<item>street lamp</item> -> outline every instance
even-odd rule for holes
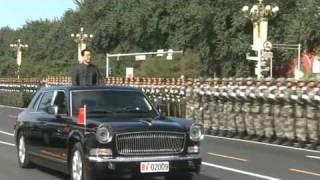
[[[71,36],[78,45],[78,60],[80,64],[82,62],[81,57],[81,51],[86,48],[86,43],[89,39],[93,38],[93,35],[92,34],[88,34],[84,33],[84,29],[83,27],[80,28],[80,32],[76,34],[72,33]]]
[[[275,6],[267,5],[263,4],[263,0],[258,0],[259,1],[258,3],[254,5],[249,9],[249,6],[243,6],[242,10],[248,18],[250,18],[253,24],[253,41],[252,50],[257,51],[257,57],[247,57],[248,60],[256,60],[258,64],[257,63],[256,70],[256,74],[260,79],[262,76],[261,64],[262,56],[263,44],[268,40],[267,36],[268,30],[268,20],[276,15],[279,10],[279,6]]]
[[[17,51],[17,67],[18,65],[17,74],[19,80],[20,77],[20,68],[22,60],[22,48],[28,48],[28,45],[26,44],[22,44],[21,40],[19,39],[18,39],[15,44],[10,44],[9,46],[15,50]]]

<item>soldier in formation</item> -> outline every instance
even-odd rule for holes
[[[305,81],[290,79],[263,79],[257,80],[249,78],[245,79],[240,78],[236,79],[180,79],[143,78],[123,79],[107,79],[107,82],[114,85],[125,83],[143,90],[148,97],[156,104],[160,104],[169,116],[174,116],[185,117],[190,120],[203,124],[207,133],[223,136],[241,138],[285,145],[303,147],[315,149],[319,148],[320,130],[320,82],[311,80]]]
[[[320,105],[320,84],[315,82],[297,81],[290,79],[264,79],[260,80],[248,79],[215,79],[203,82],[199,80],[195,80],[192,86],[187,86],[186,93],[187,115],[193,119],[204,124],[211,131],[207,131],[215,135],[243,138],[292,146],[316,148],[319,147],[320,125],[320,115],[319,111]]]

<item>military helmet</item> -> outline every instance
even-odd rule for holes
[[[279,86],[286,85],[286,79],[284,78],[279,78],[275,80],[277,86]]]
[[[290,88],[291,87],[295,86],[296,84],[296,80],[293,78],[287,78],[286,81],[286,86]]]
[[[305,86],[306,84],[305,80],[300,80],[302,79],[298,80],[297,85],[297,86],[301,88]]]
[[[186,84],[187,82],[187,86],[192,86],[193,84],[193,79],[189,78],[188,77]]]
[[[254,78],[248,77],[246,78],[245,79],[245,85],[250,86],[254,84],[253,79]]]
[[[316,86],[316,80],[314,79],[308,79],[310,80],[306,80],[308,81],[306,82],[308,87],[311,88],[317,87]]]

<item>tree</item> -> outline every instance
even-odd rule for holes
[[[50,75],[69,75],[71,67],[77,63],[77,45],[69,35],[78,31],[80,27],[84,27],[87,32],[94,34],[94,38],[88,45],[94,52],[94,61],[99,67],[101,71],[105,72],[105,61],[106,53],[122,53],[155,51],[159,49],[167,49],[184,50],[184,56],[176,58],[172,61],[161,60],[157,58],[142,63],[129,59],[117,61],[112,61],[114,75],[124,75],[125,66],[133,66],[140,76],[161,76],[165,77],[185,75],[187,77],[244,77],[252,75],[254,63],[247,61],[244,56],[250,49],[252,41],[252,22],[242,14],[241,9],[243,5],[249,5],[258,1],[246,0],[235,1],[231,0],[136,0],[132,1],[124,0],[73,0],[78,7],[74,10],[68,9],[61,19],[49,20],[43,19],[27,22],[21,29],[15,30],[6,27],[0,29],[0,62],[8,65],[0,67],[0,73],[3,77],[12,75],[6,68],[14,68],[10,64],[14,64],[14,55],[7,45],[20,38],[30,46],[24,53],[22,69],[23,76],[31,76],[44,77]],[[276,43],[302,43],[304,48],[311,50],[319,46],[320,38],[319,23],[319,14],[320,0],[303,1],[291,0],[286,1],[274,0],[266,3],[276,3],[280,8],[280,12],[276,17],[269,21],[269,39]],[[294,51],[280,51],[276,53],[276,66],[280,66],[295,56]]]

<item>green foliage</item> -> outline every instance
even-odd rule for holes
[[[178,77],[182,75],[189,77],[244,77],[252,75],[253,63],[246,60],[245,55],[248,51],[252,42],[252,23],[242,14],[241,9],[243,5],[252,5],[258,1],[246,0],[131,0],[73,0],[78,7],[74,10],[67,10],[62,18],[51,21],[44,19],[28,22],[20,29],[15,30],[5,27],[0,29],[0,77],[16,77],[15,53],[7,46],[19,38],[30,47],[24,51],[21,72],[22,77],[45,77],[51,75],[70,75],[70,70],[77,61],[77,46],[69,34],[79,32],[80,27],[84,27],[85,32],[94,34],[92,41],[88,43],[88,47],[94,49],[94,63],[98,65],[103,75],[105,71],[105,61],[106,53],[122,53],[155,51],[159,49],[165,49],[184,50],[184,56],[175,56],[173,61],[168,61],[163,58],[149,56],[146,62],[135,62],[134,57],[122,58],[118,61],[111,60],[112,71],[114,76],[125,76],[125,67],[135,67],[135,75],[158,77]],[[320,0],[301,1],[295,0],[272,0],[265,3],[277,4],[280,8],[279,15],[270,20],[269,36],[271,41],[275,43],[288,43],[295,44],[300,43],[309,50],[319,46],[320,38],[320,26],[319,22],[320,12]],[[276,67],[297,56],[296,52],[279,50],[276,56]]]

